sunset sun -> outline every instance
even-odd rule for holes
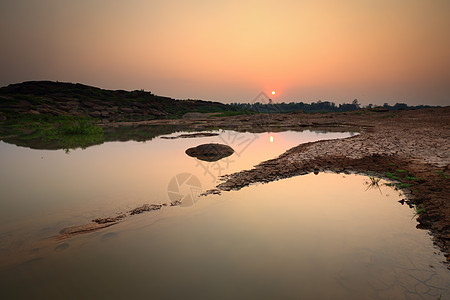
[[[300,0],[260,1],[150,0],[110,1],[0,0],[0,245],[0,295],[0,299],[68,298],[83,299],[161,298],[166,299],[265,298],[348,299],[450,299],[450,16],[450,0]]]

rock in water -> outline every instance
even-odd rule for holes
[[[191,156],[204,161],[213,162],[229,156],[235,152],[230,146],[221,144],[213,143],[208,144],[203,144],[196,147],[190,148],[185,151],[187,155]]]

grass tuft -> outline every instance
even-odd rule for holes
[[[423,206],[414,204],[413,207],[414,211],[415,211],[413,216],[412,219],[413,219],[421,214],[425,212]]]
[[[368,184],[368,188],[367,186],[366,191],[373,188],[378,188],[381,194],[381,189],[379,185],[381,178],[378,178],[374,176],[369,176],[370,183],[369,181]]]

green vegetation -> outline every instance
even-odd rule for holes
[[[97,120],[82,117],[37,115],[17,115],[15,120],[10,119],[0,123],[0,139],[6,142],[20,146],[27,147],[34,149],[45,149],[50,150],[65,149],[67,153],[72,149],[83,148],[109,141],[147,141],[159,136],[173,133],[179,131],[193,131],[193,129],[182,125],[138,125],[120,126],[116,127],[110,126],[102,128],[96,125]],[[209,127],[208,130],[219,130],[219,128]]]
[[[15,114],[46,114],[56,116],[72,115],[89,117],[111,121],[139,121],[143,120],[180,118],[188,112],[209,113],[219,113],[215,116],[221,117],[234,116],[243,114],[266,113],[280,113],[297,112],[312,113],[345,112],[355,111],[351,114],[361,115],[387,112],[390,114],[381,116],[386,117],[394,116],[395,110],[408,109],[415,109],[424,107],[409,107],[405,104],[399,103],[392,106],[386,103],[381,107],[368,106],[363,109],[356,98],[350,103],[337,104],[327,101],[319,101],[308,104],[303,102],[275,103],[265,95],[261,95],[261,102],[249,103],[238,103],[226,104],[217,102],[192,99],[179,100],[155,95],[148,91],[140,90],[131,91],[117,90],[106,90],[86,85],[63,82],[41,81],[29,81],[0,88],[0,121],[11,117]]]
[[[420,207],[416,205],[414,205],[414,208],[417,214],[420,214],[424,212],[424,208],[422,207]]]
[[[385,173],[386,177],[394,180],[398,180],[400,178],[398,177],[393,173],[389,172],[388,172]]]
[[[374,176],[369,176],[371,186],[372,185],[378,185],[380,180],[381,180],[381,178],[377,178]]]
[[[396,169],[394,173],[392,172],[386,172],[386,177],[395,180],[399,180],[401,176],[410,181],[420,181],[423,179],[414,176],[414,175],[409,173],[408,171],[400,169]],[[388,164],[391,166],[395,166],[396,165],[392,163]]]
[[[395,185],[398,186],[396,187],[400,189],[404,188],[408,188],[412,186],[412,184],[404,183],[399,183]]]
[[[404,188],[407,188],[411,186],[408,184],[398,183],[398,182],[396,183],[386,183],[385,186],[393,187],[396,191],[397,190]]]
[[[55,123],[56,127],[56,133],[60,135],[95,135],[102,134],[103,132],[102,128],[95,126],[91,120],[85,118],[65,117],[59,117]]]
[[[408,180],[413,181],[418,181],[422,179],[419,178],[407,175],[405,178]]]
[[[243,110],[251,110],[260,113],[285,113],[297,111],[301,111],[306,113],[311,112],[317,113],[324,112],[346,112],[357,111],[352,114],[361,115],[371,113],[383,113],[392,111],[393,112],[400,110],[425,108],[431,106],[409,106],[403,103],[397,103],[394,105],[390,105],[386,103],[381,107],[370,104],[365,107],[361,106],[357,99],[355,99],[350,103],[337,104],[329,101],[320,101],[309,103],[300,102],[280,103],[273,103],[267,95],[263,95],[259,101],[263,102],[247,103],[232,103],[231,105]],[[395,114],[391,113],[388,115],[383,115],[382,118],[391,118],[395,117]],[[364,111],[359,109],[364,108]]]
[[[11,142],[18,145],[38,145],[43,146],[48,149],[65,149],[67,153],[70,149],[85,148],[91,145],[102,143],[104,141],[103,134],[103,129],[94,124],[94,120],[84,117],[62,116],[36,115],[17,115],[13,118],[10,118],[0,126],[0,137],[7,142]]]
[[[369,180],[370,180],[366,189],[366,191],[370,189],[376,188],[380,189],[379,190],[381,194],[381,189],[379,185],[381,178],[378,178],[374,176],[369,176]]]
[[[446,179],[450,178],[449,177],[449,175],[445,174],[447,173],[441,170],[436,170],[435,172],[441,175]]]
[[[394,182],[387,183],[384,185],[392,187],[396,190],[403,189],[409,189],[413,194],[417,194],[418,192],[417,186],[421,184],[426,181],[417,177],[409,171],[404,169],[396,168],[396,164],[390,163],[388,168],[390,171],[386,172],[386,177],[396,181]],[[426,212],[422,204],[417,205],[413,202],[415,201],[407,200],[406,199],[406,203],[412,208],[414,209],[414,214],[412,219]],[[401,200],[402,204],[405,202],[404,200]],[[395,172],[392,170],[395,169]]]
[[[387,171],[385,174],[386,178],[397,181],[398,182],[388,183],[384,185],[389,186],[395,187],[396,190],[399,189],[409,188],[417,184],[419,184],[423,182],[424,181],[420,178],[416,177],[412,174],[406,170],[400,169],[396,169],[395,172],[391,172]],[[389,166],[394,166],[395,168],[395,164],[389,162]]]
[[[83,149],[92,145],[103,143],[103,129],[97,126],[95,126],[92,120],[84,118],[66,117],[64,118],[58,118],[57,122],[52,125],[54,125],[47,133],[48,135],[44,138],[56,140],[67,153],[71,149],[75,149],[79,147]]]
[[[415,212],[412,218],[412,219],[425,212],[423,206],[419,206],[414,204],[413,207]]]

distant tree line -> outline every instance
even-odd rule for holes
[[[273,103],[269,98],[269,103],[263,103],[259,102],[251,103],[231,103],[231,106],[235,106],[241,110],[247,110],[262,113],[284,113],[296,111],[313,112],[343,112],[354,111],[363,108],[373,109],[392,110],[418,109],[432,107],[427,105],[409,106],[404,103],[397,103],[394,105],[390,105],[386,103],[382,106],[378,106],[371,104],[363,107],[356,98],[350,103],[345,103],[336,105],[334,102],[326,101],[320,101],[309,103],[300,102],[280,103]]]

